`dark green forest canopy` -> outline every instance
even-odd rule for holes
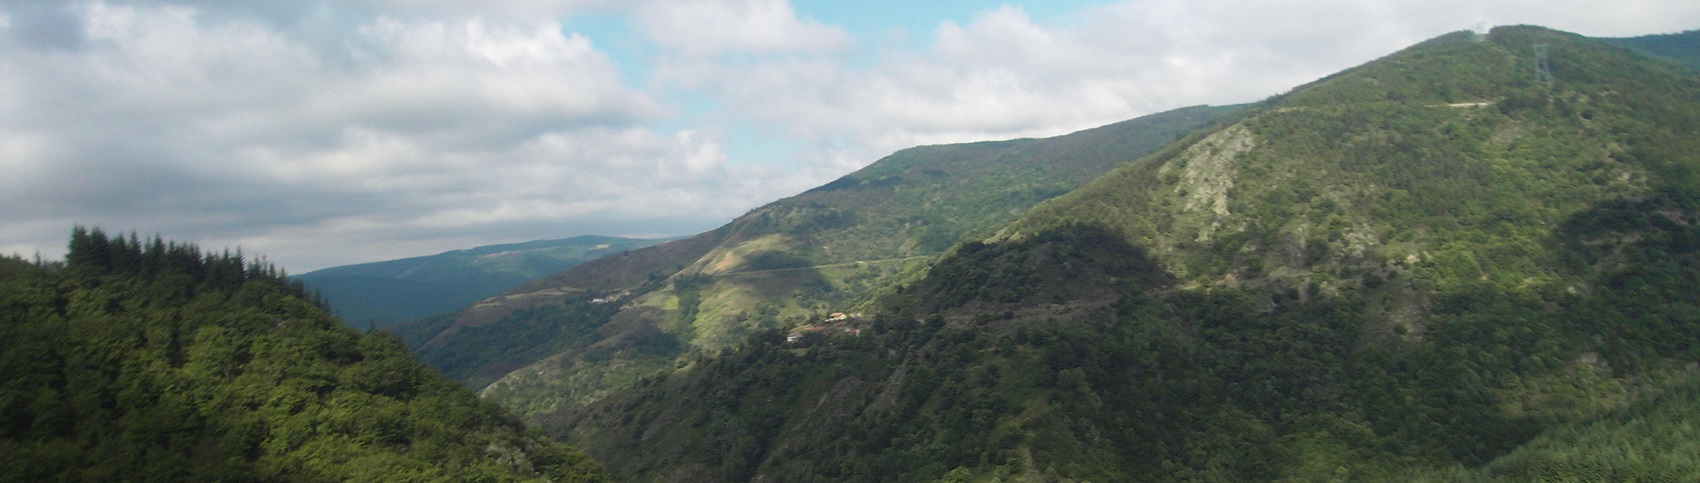
[[[97,229],[75,229],[64,264],[0,258],[0,481],[605,481],[600,466],[575,450],[530,432],[521,422],[415,361],[393,336],[358,333],[345,327],[275,267],[230,253],[204,253],[193,245],[108,235]]]

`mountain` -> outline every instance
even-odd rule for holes
[[[1238,107],[1191,107],[1053,138],[921,147],[899,151],[861,170],[813,190],[760,207],[711,232],[587,263],[486,300],[455,314],[398,327],[424,361],[477,388],[489,385],[484,394],[507,406],[535,412],[584,403],[651,372],[672,367],[680,356],[734,346],[759,331],[823,319],[832,313],[852,313],[873,296],[922,273],[932,259],[962,239],[985,236],[1035,204],[1075,188],[1118,165],[1155,150],[1194,129],[1233,115]]]
[[[550,434],[585,447],[621,477],[639,481],[1311,481],[1509,478],[1554,474],[1653,475],[1680,467],[1610,453],[1588,462],[1577,450],[1614,448],[1644,424],[1620,419],[1653,410],[1659,421],[1693,424],[1663,401],[1691,399],[1700,355],[1700,210],[1700,76],[1607,42],[1534,26],[1449,34],[1294,89],[1026,210],[990,234],[962,244],[862,308],[866,316],[808,331],[756,333],[748,343],[684,362],[581,407],[564,406],[536,417]],[[1689,431],[1675,428],[1634,444],[1688,447]],[[1614,473],[1575,473],[1572,469],[1621,465]]]
[[[1700,71],[1700,30],[1691,30],[1686,32],[1625,38],[1606,38],[1601,40],[1637,51],[1655,58],[1672,62],[1692,70]]]
[[[581,236],[572,238],[486,246],[426,256],[321,269],[294,277],[327,300],[341,318],[357,328],[382,328],[398,322],[454,311],[501,292],[600,257],[650,246],[667,240],[635,239],[597,236]]]
[[[414,360],[395,337],[356,333],[307,298],[305,289],[266,264],[246,263],[240,255],[203,253],[191,245],[115,237],[79,228],[73,234],[66,263],[31,263],[13,257],[0,260],[0,481],[607,481],[605,471],[577,450],[542,438],[514,417]]]

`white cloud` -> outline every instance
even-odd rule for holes
[[[1449,31],[1499,24],[1540,23],[1596,35],[1630,35],[1694,28],[1692,18],[1700,18],[1700,4],[1642,0],[1610,8],[1596,0],[1481,2],[1473,0],[1362,2],[1351,0],[1130,0],[1086,8],[1060,21],[1040,22],[1018,7],[1005,6],[982,11],[966,23],[940,22],[925,50],[879,52],[877,61],[853,66],[839,57],[781,56],[730,59],[662,58],[655,78],[664,85],[702,94],[734,107],[721,115],[736,121],[781,126],[794,144],[824,147],[800,155],[799,160],[821,166],[852,158],[856,167],[886,153],[913,145],[1055,135],[1187,105],[1252,102]]]
[[[1019,7],[997,7],[893,41],[890,29],[856,33],[800,12],[784,0],[498,0],[493,2],[268,0],[133,0],[53,2],[0,0],[0,173],[0,250],[56,256],[72,222],[198,240],[211,247],[240,245],[296,269],[421,254],[469,246],[585,233],[676,235],[709,228],[753,207],[845,174],[897,149],[917,145],[1058,134],[1186,105],[1254,101],[1448,31],[1509,23],[1536,23],[1600,37],[1694,29],[1700,3],[1653,0],[1449,0],[1377,2],[1338,0],[1129,0],[1083,8],[1062,17],[1033,16]],[[595,34],[630,30],[626,39],[563,32],[581,13],[628,23]]]
[[[8,95],[0,110],[0,169],[10,174],[3,183],[8,247],[32,246],[53,256],[72,222],[159,232],[211,243],[244,243],[282,263],[309,267],[366,260],[399,246],[390,238],[433,237],[437,248],[470,232],[531,224],[523,233],[559,234],[544,225],[620,226],[619,219],[723,220],[760,201],[720,196],[733,182],[717,137],[692,130],[675,133],[644,127],[667,110],[648,95],[623,85],[613,63],[583,36],[565,34],[555,19],[429,19],[382,16],[369,18],[329,42],[243,18],[208,17],[187,6],[93,3],[74,5],[86,42],[76,49],[1,48],[0,69],[9,74],[0,87]],[[382,249],[326,250],[339,240]],[[752,184],[736,187],[752,194],[768,192]],[[681,230],[707,228],[699,221]]]
[[[590,10],[619,9],[631,0],[484,0],[476,2],[469,2],[462,0],[360,0],[353,3],[363,3],[384,11],[397,12],[411,12],[435,16],[452,15],[515,16],[546,17]]]
[[[844,49],[852,43],[850,37],[841,29],[812,20],[799,18],[786,0],[657,0],[643,3],[636,13],[636,21],[651,40],[666,50],[695,56],[734,53],[821,53]]]

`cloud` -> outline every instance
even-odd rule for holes
[[[23,4],[11,9],[5,17],[0,17],[0,27],[6,28],[11,36],[20,44],[31,48],[60,50],[80,48],[84,40],[80,20],[70,9],[68,4],[44,2],[36,2]]]
[[[737,121],[788,127],[785,132],[798,144],[838,147],[811,153],[824,164],[830,159],[870,160],[891,151],[915,145],[1059,134],[1189,104],[1247,102],[1324,74],[1317,69],[1299,70],[1299,75],[1268,75],[1249,80],[1231,78],[1236,56],[1189,46],[1175,44],[1176,33],[1158,30],[1132,36],[1123,32],[1130,23],[1143,26],[1146,20],[1119,16],[1103,18],[1098,14],[1122,14],[1112,10],[1094,13],[1095,21],[1063,26],[1040,25],[1019,8],[1005,7],[981,13],[965,24],[942,22],[933,33],[931,45],[918,51],[881,52],[878,62],[855,68],[837,59],[805,56],[771,56],[754,60],[670,59],[657,69],[656,80],[669,86],[700,92],[737,108]]]
[[[850,37],[839,28],[799,17],[786,0],[662,0],[645,2],[636,10],[636,21],[648,38],[667,51],[692,56],[708,56],[731,53],[821,53],[844,49],[852,43]]]
[[[755,206],[810,188],[912,145],[1054,135],[1182,106],[1254,101],[1451,30],[1532,22],[1601,37],[1694,29],[1700,3],[1657,0],[1593,1],[1130,0],[1030,10],[1010,5],[928,20],[904,19],[902,30],[853,31],[783,0],[499,0],[488,2],[373,0],[80,0],[76,1],[0,0],[0,173],[0,252],[58,254],[73,222],[199,241],[212,248],[240,245],[297,271],[495,243],[585,234],[680,235],[709,229]],[[880,11],[870,19],[944,10],[939,8]]]
[[[1082,7],[1067,16],[1036,19],[1016,5],[980,11],[964,22],[941,21],[921,48],[880,50],[873,62],[850,63],[845,57],[776,55],[727,59],[663,58],[656,70],[656,82],[737,106],[715,121],[780,126],[792,144],[816,147],[796,159],[823,165],[851,159],[850,168],[895,150],[914,145],[1056,135],[1188,105],[1252,102],[1450,31],[1512,23],[1539,23],[1595,35],[1642,34],[1693,28],[1691,19],[1700,17],[1700,4],[1644,0],[1604,9],[1598,1],[1570,0],[1556,2],[1480,2],[1473,0],[1366,2],[1343,0],[1132,0]]]
[[[717,135],[698,131],[661,131],[646,126],[668,110],[649,95],[622,84],[613,63],[584,37],[564,33],[557,20],[371,17],[331,39],[304,39],[263,19],[211,17],[183,5],[87,3],[67,7],[82,40],[74,47],[11,35],[1,60],[0,169],[8,249],[53,255],[70,224],[79,223],[198,239],[211,244],[252,242],[279,262],[310,267],[382,258],[399,238],[464,239],[470,233],[523,223],[535,227],[482,243],[548,236],[572,224],[621,226],[620,220],[664,220],[686,228],[648,228],[669,235],[737,214],[758,200],[722,197],[725,192],[768,193],[757,183],[737,178],[740,168],[726,168]],[[325,250],[339,240],[351,244],[338,251]]]

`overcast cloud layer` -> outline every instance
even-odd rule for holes
[[[1700,3],[1689,0],[1580,1],[1140,0],[1117,2],[1048,2],[1042,16],[1016,3],[943,2],[956,10],[906,13],[904,2],[860,2],[855,22],[810,13],[843,14],[844,4],[760,0],[252,1],[76,1],[0,0],[0,252],[58,258],[73,223],[260,252],[292,272],[497,243],[588,234],[651,236],[684,235],[712,228],[749,209],[831,180],[905,146],[1060,134],[1187,105],[1251,102],[1446,32],[1515,23],[1539,24],[1599,37],[1667,33],[1700,27]],[[869,19],[892,19],[889,27],[869,27]]]

